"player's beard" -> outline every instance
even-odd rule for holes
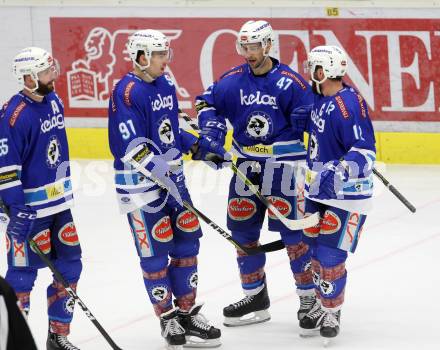
[[[54,83],[53,81],[48,83],[49,84],[43,84],[42,82],[38,81],[38,87],[35,92],[41,96],[45,96],[54,91]]]

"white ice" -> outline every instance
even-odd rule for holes
[[[377,181],[375,207],[368,219],[356,253],[349,256],[346,299],[342,313],[341,333],[330,347],[336,349],[440,349],[440,291],[440,226],[437,221],[440,210],[440,166],[389,166],[383,171],[394,185],[413,201],[418,209],[416,214],[412,214]],[[76,161],[73,165],[76,194],[76,205],[73,212],[82,245],[84,267],[77,293],[123,350],[164,349],[164,343],[160,335],[159,325],[145,292],[137,255],[125,216],[119,215],[112,182],[111,162]],[[270,309],[272,319],[267,323],[231,329],[222,326],[222,308],[242,297],[233,246],[209,227],[202,225],[204,230],[199,259],[199,301],[206,301],[202,312],[216,325],[222,328],[222,349],[322,349],[322,340],[318,337],[310,339],[300,339],[296,312],[298,304],[287,256],[285,250],[268,254],[266,270],[272,305]],[[226,227],[225,209],[230,170],[225,169],[217,173],[202,164],[187,164],[187,176],[195,205],[221,226]],[[29,323],[40,349],[44,349],[47,331],[46,288],[52,278],[48,269],[42,269],[32,293]],[[72,326],[71,341],[82,349],[111,349],[77,305]],[[0,272],[3,276],[6,271],[5,244],[2,236],[0,254]],[[269,233],[265,227],[262,233],[264,242],[278,239],[278,233]]]

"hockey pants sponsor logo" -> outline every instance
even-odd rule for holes
[[[341,227],[341,221],[338,215],[330,210],[326,210],[326,211],[322,220],[321,219],[321,224],[320,233],[323,234],[331,234],[335,233],[339,231]]]
[[[73,222],[69,222],[62,227],[58,234],[59,240],[64,244],[70,246],[76,246],[80,244],[76,229],[76,228]]]
[[[34,240],[37,244],[39,248],[44,254],[48,254],[51,250],[51,234],[49,229],[45,229],[33,237],[33,242]],[[31,250],[35,252],[34,248],[31,245]]]
[[[291,213],[292,209],[292,207],[288,200],[280,197],[274,196],[272,196],[268,198],[271,203],[283,216],[287,217]],[[273,219],[277,220],[277,218],[269,208],[268,214],[271,219]]]
[[[168,242],[173,239],[173,233],[171,225],[171,220],[169,216],[166,216],[161,219],[153,226],[152,231],[153,238],[158,241],[163,243]]]
[[[251,218],[256,212],[256,205],[254,201],[250,199],[246,198],[233,198],[229,200],[228,209],[228,214],[231,219],[238,221],[243,221]]]
[[[197,217],[194,214],[187,210],[184,211],[178,215],[177,220],[177,227],[181,230],[188,233],[197,231],[200,227],[199,221]]]
[[[318,236],[320,232],[321,227],[320,225],[322,224],[318,223],[317,225],[307,228],[303,230],[304,235],[311,238],[314,238]],[[307,212],[304,216],[306,218],[313,214]],[[322,219],[321,220],[322,222]]]

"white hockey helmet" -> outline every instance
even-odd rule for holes
[[[55,79],[59,76],[59,66],[57,61],[53,58],[49,52],[41,48],[35,47],[27,47],[20,51],[14,58],[12,68],[14,74],[21,88],[25,88],[32,92],[38,89],[38,81],[41,74],[47,73],[51,73],[50,78]],[[24,79],[24,75],[29,75],[36,84],[36,88],[30,89],[25,86]]]
[[[170,44],[168,38],[164,34],[159,31],[151,29],[147,29],[138,31],[131,35],[128,40],[127,47],[128,52],[133,63],[143,70],[149,67],[153,51],[168,51],[168,58],[171,59],[171,53]],[[145,55],[149,62],[147,66],[142,66],[136,61],[137,57],[139,51],[143,51]]]
[[[313,48],[308,55],[307,67],[311,75],[312,80],[318,83],[322,83],[324,81],[328,78],[333,79],[340,77],[342,77],[346,74],[348,65],[347,57],[344,51],[340,48],[336,46],[318,46]],[[321,66],[323,70],[325,78],[320,82],[315,80],[313,76],[317,66]]]
[[[236,45],[237,53],[241,55],[245,55],[242,45],[247,44],[257,43],[261,43],[262,48],[264,49],[267,47],[269,40],[273,45],[274,39],[273,30],[271,26],[267,21],[262,20],[254,21],[252,20],[245,23],[241,28],[238,34]]]

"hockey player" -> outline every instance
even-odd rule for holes
[[[202,304],[196,304],[197,278],[197,257],[199,250],[199,238],[203,235],[197,217],[182,206],[182,200],[191,201],[185,182],[183,171],[182,153],[187,153],[198,148],[196,137],[180,129],[178,119],[178,104],[174,83],[164,71],[171,55],[168,38],[159,31],[149,29],[136,32],[128,40],[127,48],[134,67],[133,72],[127,74],[115,85],[109,105],[109,144],[114,157],[115,179],[121,211],[127,214],[140,262],[146,290],[155,312],[159,318],[163,336],[170,347],[192,346],[211,347],[220,345],[220,330],[208,324],[199,312]],[[140,164],[153,178],[170,187],[170,193],[160,188],[149,179],[136,171],[136,164]],[[209,151],[209,143],[204,150]],[[174,308],[172,304],[174,295]]]
[[[238,157],[237,165],[260,189],[263,195],[269,195],[272,203],[289,219],[301,218],[304,211],[303,184],[300,179],[295,178],[294,171],[296,164],[305,159],[306,151],[303,142],[303,133],[300,129],[293,133],[290,119],[295,115],[297,110],[312,103],[313,95],[309,84],[298,74],[271,56],[270,51],[274,43],[274,35],[269,23],[262,20],[246,22],[239,31],[236,46],[237,52],[245,58],[246,63],[227,72],[195,100],[202,140],[215,140],[221,144],[225,141],[227,118],[233,127],[233,150]],[[238,326],[267,321],[270,317],[268,310],[270,303],[264,269],[265,254],[247,256],[238,251],[237,259],[244,294],[244,298],[224,308],[225,326]],[[242,181],[234,175],[230,183],[227,214],[227,224],[234,238],[248,247],[257,246],[266,211],[266,207],[253,195],[246,190]],[[301,231],[290,231],[269,211],[269,230],[279,232],[286,246],[300,301],[300,307],[297,315],[300,320],[309,310],[315,301],[312,277],[310,269],[310,253],[307,245],[302,242]],[[204,158],[203,152],[199,152],[192,159]]]
[[[54,84],[59,72],[56,62],[47,51],[36,47],[24,48],[14,59],[13,70],[22,90],[11,98],[0,113],[0,196],[9,213],[10,219],[6,232],[8,259],[7,282],[12,286],[25,313],[29,313],[30,303],[30,296],[39,268],[45,267],[44,263],[29,245],[28,239],[34,240],[42,252],[50,256],[55,266],[71,286],[75,290],[82,269],[80,244],[70,209],[73,203],[67,140],[64,121],[64,111],[62,102],[54,91]],[[74,311],[74,301],[67,293],[62,285],[54,279],[53,283],[47,288],[49,327],[47,350],[63,349],[72,350],[79,349],[72,345],[67,338]]]
[[[373,190],[372,168],[375,160],[375,138],[365,99],[354,89],[341,81],[347,70],[347,58],[343,50],[335,46],[318,46],[308,54],[308,66],[313,84],[313,89],[316,95],[309,124],[309,143],[307,156],[306,193],[306,213],[320,212],[321,218],[320,225],[303,231],[313,246],[312,267],[317,296],[317,301],[313,308],[300,322],[303,334],[311,334],[315,330],[319,330],[322,337],[331,338],[338,335],[341,309],[343,303],[347,274],[345,267],[347,253],[355,251],[365,221]]]

